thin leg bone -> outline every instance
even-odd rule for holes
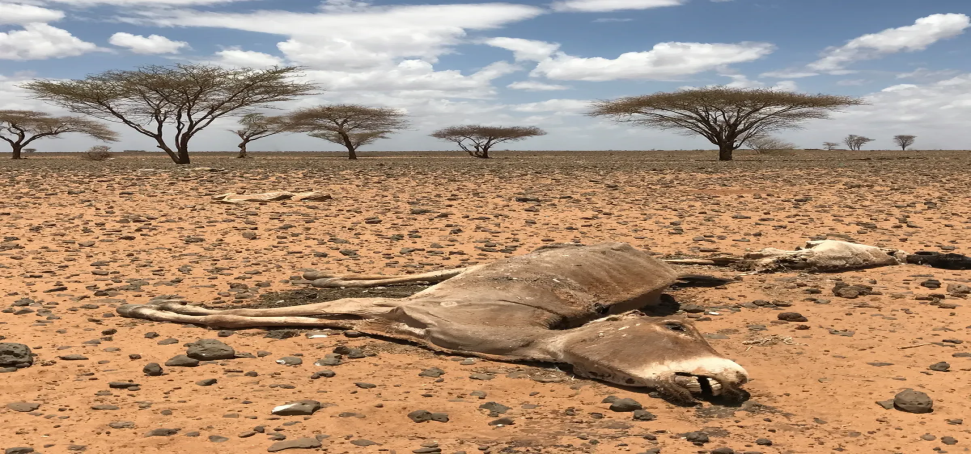
[[[401,300],[386,298],[347,298],[338,300],[288,307],[251,309],[209,309],[198,306],[174,302],[170,302],[155,306],[144,306],[160,311],[193,316],[228,315],[246,317],[290,317],[297,316],[374,318],[387,313],[402,304]]]
[[[266,327],[296,327],[300,326],[309,327],[347,329],[353,329],[355,324],[360,321],[344,320],[331,320],[308,317],[251,317],[221,314],[207,315],[185,315],[148,306],[128,305],[117,309],[122,316],[165,322],[169,322],[200,325],[212,328],[228,328],[232,329]]]
[[[412,283],[419,282],[429,282],[438,283],[466,272],[470,268],[459,268],[461,269],[443,270],[411,275],[391,276],[363,275],[341,275],[327,278],[323,277],[313,280],[312,285],[319,288],[350,287],[360,288]],[[321,274],[306,273],[304,277],[313,277]]]

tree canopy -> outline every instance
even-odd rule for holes
[[[408,125],[405,114],[395,109],[374,107],[352,104],[336,104],[306,108],[295,111],[288,117],[294,131],[307,133],[312,137],[323,139],[344,146],[348,151],[349,160],[357,160],[356,152],[359,147],[370,144],[380,139],[384,139],[397,130],[405,129]]]
[[[844,143],[848,146],[849,149],[853,151],[857,151],[861,150],[862,146],[874,140],[863,136],[855,135],[851,134],[844,139]]]
[[[293,128],[288,116],[267,116],[261,113],[250,113],[240,118],[238,129],[232,130],[241,140],[238,146],[240,150],[237,158],[245,158],[247,155],[247,145],[251,142],[263,138],[286,132],[291,132]]]
[[[36,98],[50,102],[73,112],[123,124],[156,141],[157,147],[165,152],[178,164],[189,164],[189,141],[199,132],[224,115],[245,113],[249,109],[266,106],[271,103],[290,100],[313,92],[316,88],[311,84],[296,81],[292,78],[298,73],[298,67],[275,67],[267,69],[229,69],[214,65],[192,64],[180,64],[173,66],[146,66],[131,70],[113,70],[75,80],[35,80],[24,85]],[[172,147],[165,140],[165,127],[174,127]]]
[[[117,134],[105,125],[99,122],[81,117],[69,116],[55,117],[43,112],[23,110],[0,110],[0,138],[11,145],[14,159],[22,159],[22,153],[26,146],[38,139],[48,137],[56,137],[66,133],[81,133],[105,141],[117,141]]]
[[[546,135],[545,131],[537,127],[530,126],[526,127],[522,126],[510,127],[472,125],[465,126],[453,126],[444,128],[432,133],[431,136],[440,139],[454,142],[471,156],[478,158],[489,158],[489,150],[498,143],[517,141],[532,137]]]
[[[915,142],[916,136],[912,135],[896,135],[893,139],[896,144],[902,148],[902,151],[907,151],[905,150]]]
[[[820,94],[805,94],[764,89],[746,89],[723,87],[708,87],[597,101],[587,115],[595,117],[606,117],[613,120],[662,129],[675,130],[687,135],[698,134],[719,147],[719,160],[732,160],[732,153],[752,137],[778,130],[798,128],[802,122],[813,119],[826,119],[830,112],[849,106],[862,105],[863,101],[855,98]]]

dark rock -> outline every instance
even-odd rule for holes
[[[208,438],[210,442],[217,443],[221,443],[229,440],[229,438],[217,435],[210,435]]]
[[[13,403],[7,404],[7,408],[14,411],[19,412],[31,412],[36,410],[42,405],[38,403],[18,402]]]
[[[330,370],[322,370],[314,372],[311,376],[311,379],[318,379],[322,377],[329,378],[333,377],[337,374],[336,373]]]
[[[609,409],[615,412],[632,412],[643,408],[641,404],[633,399],[628,398],[616,399],[610,406]]]
[[[367,446],[377,445],[378,443],[365,439],[356,439],[349,442],[352,444],[356,446],[366,447]]]
[[[641,409],[633,410],[633,420],[638,421],[652,421],[657,419],[656,415],[653,414],[645,410]]]
[[[30,447],[13,447],[5,449],[5,454],[29,454],[35,452],[34,448]]]
[[[918,284],[926,288],[931,289],[938,289],[941,287],[941,283],[939,280],[935,279],[928,279]]]
[[[949,363],[945,362],[941,362],[935,363],[929,366],[929,370],[942,372],[946,372],[949,371],[950,367]]]
[[[442,369],[435,367],[431,367],[420,372],[418,376],[427,377],[437,378],[446,373]]]
[[[492,414],[496,415],[505,413],[510,410],[510,407],[504,405],[496,402],[488,402],[479,406],[480,409],[483,409],[488,411]]]
[[[355,382],[355,386],[359,388],[366,389],[371,389],[376,388],[377,385],[369,383],[361,382]]]
[[[216,339],[202,339],[189,345],[186,355],[187,357],[203,361],[235,359],[235,350],[226,344]]]
[[[807,322],[808,320],[807,318],[799,313],[793,312],[784,312],[777,315],[778,320],[792,322]]]
[[[273,444],[266,450],[269,452],[276,452],[291,449],[314,449],[322,446],[321,442],[315,438],[306,437],[290,440],[280,441]],[[360,446],[368,446],[366,445],[357,445]]]
[[[505,426],[512,425],[515,423],[514,422],[511,418],[507,417],[503,417],[492,421],[488,423],[488,425],[493,426],[500,426],[498,425]]]
[[[700,445],[707,443],[710,441],[708,434],[698,431],[693,432],[689,432],[684,435],[687,441],[695,444]]]
[[[851,299],[872,294],[873,288],[869,286],[861,285],[850,285],[838,280],[832,291],[835,296]]]
[[[735,451],[732,449],[727,447],[723,447],[721,448],[717,448],[710,451],[710,454],[735,454]]]
[[[155,363],[150,363],[143,367],[143,373],[147,376],[159,376],[163,374],[163,369],[159,364]],[[195,363],[198,364],[198,362]]]
[[[177,355],[164,363],[165,366],[174,367],[195,367],[199,365],[199,360],[189,357],[185,355]]]
[[[910,413],[929,413],[933,411],[933,400],[925,393],[911,389],[907,389],[897,394],[894,399],[894,407],[899,410]]]
[[[181,429],[175,428],[177,429],[165,428],[158,428],[150,431],[151,432],[146,433],[145,437],[166,436],[172,436],[178,433]]]
[[[58,358],[65,361],[79,361],[88,360],[88,358],[82,355],[78,354],[69,354],[71,355],[67,355],[59,356]]]
[[[957,444],[958,441],[954,438],[950,436],[942,436],[940,440],[943,444],[948,445],[953,445]]]
[[[135,428],[135,423],[131,421],[113,421],[108,424],[109,427],[113,429],[131,429]]]
[[[302,364],[302,358],[297,357],[293,356],[286,356],[276,360],[276,363],[287,366],[297,366]]]
[[[772,446],[773,444],[774,443],[770,440],[765,438],[760,438],[756,440],[756,444],[760,446]]]
[[[217,383],[217,379],[211,378],[210,379],[206,379],[202,380],[196,382],[197,385],[202,386],[210,386]]]

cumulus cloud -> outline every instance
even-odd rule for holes
[[[302,13],[283,11],[259,11],[248,13],[176,10],[161,10],[143,11],[127,19],[132,22],[175,27],[208,27],[232,29],[286,36],[287,40],[277,45],[289,61],[312,68],[358,70],[389,64],[396,60],[416,58],[435,63],[440,55],[450,52],[454,46],[463,42],[468,30],[488,30],[535,17],[543,13],[542,9],[533,6],[497,3],[438,5],[405,5],[385,7],[367,7],[354,3],[349,11]],[[344,8],[348,2],[331,2],[328,6]]]
[[[517,38],[499,37],[484,40],[487,45],[512,51],[516,61],[541,61],[550,57],[553,53],[559,49],[560,45],[556,43],[551,43],[542,41]]]
[[[599,57],[584,58],[572,56],[559,52],[539,63],[531,75],[541,75],[551,79],[562,80],[604,81],[629,79],[654,80],[673,80],[683,76],[704,72],[731,64],[757,60],[769,54],[774,50],[774,46],[767,43],[745,42],[736,44],[667,42],[656,44],[651,51],[625,53],[614,59]]]
[[[848,64],[861,60],[878,58],[885,55],[906,51],[910,52],[923,50],[936,42],[960,35],[971,25],[971,18],[964,14],[935,14],[915,20],[913,25],[887,29],[880,32],[861,36],[851,40],[844,45],[827,49],[819,60],[808,65],[809,70],[822,71],[832,71],[841,69]]]
[[[0,32],[0,59],[15,60],[36,60],[76,56],[99,49],[96,45],[78,39],[65,30],[41,23],[30,23],[25,25],[23,29],[6,32]]]
[[[575,113],[584,112],[590,109],[591,105],[591,100],[567,99],[551,99],[545,101],[519,104],[511,106],[511,109],[518,112],[527,112],[531,113],[540,112],[562,112]]]
[[[507,85],[507,88],[520,90],[533,91],[553,91],[570,89],[569,86],[555,84],[551,84],[535,81],[518,81]]]
[[[276,66],[282,66],[284,63],[282,58],[270,54],[254,51],[247,51],[236,48],[230,48],[216,52],[217,62],[221,65],[229,67],[262,68]]]
[[[590,12],[605,12],[621,10],[641,10],[662,7],[677,6],[686,2],[686,0],[561,0],[553,2],[551,6],[555,11]]]
[[[56,21],[63,19],[65,15],[62,11],[54,10],[32,5],[0,2],[0,25],[22,25],[32,23],[44,23]]]
[[[142,54],[167,54],[178,53],[181,48],[189,46],[187,42],[171,40],[163,36],[153,34],[147,37],[123,32],[117,32],[109,38],[109,43],[113,45],[126,48],[135,53]]]
[[[420,60],[405,60],[392,67],[353,72],[321,70],[309,70],[305,73],[311,81],[319,83],[322,89],[336,92],[359,91],[373,91],[392,92],[399,96],[412,97],[443,97],[486,98],[495,94],[491,83],[494,79],[521,69],[507,62],[497,62],[489,65],[470,75],[465,75],[456,70],[435,71],[431,63]]]

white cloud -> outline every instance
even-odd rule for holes
[[[553,53],[559,49],[560,45],[556,43],[551,43],[542,41],[517,38],[497,37],[484,41],[485,44],[495,47],[497,47],[512,51],[516,61],[541,61],[550,57]]]
[[[62,12],[32,5],[0,2],[0,25],[22,25],[32,23],[44,23],[56,21],[64,18],[65,14]]]
[[[25,25],[23,30],[0,32],[0,59],[15,60],[35,60],[75,56],[99,49],[96,45],[78,39],[65,30],[41,23],[31,23]]]
[[[733,80],[729,83],[723,85],[732,88],[748,89],[763,88],[768,88],[772,90],[793,92],[798,90],[798,86],[795,81],[789,80],[778,81],[775,85],[771,86],[761,81],[748,79],[745,75],[739,74],[721,74],[722,76],[731,78]],[[683,89],[692,87],[680,87]]]
[[[926,68],[919,68],[911,72],[898,74],[895,78],[902,79],[935,79],[950,78],[956,76],[960,72],[955,70],[930,70]]]
[[[566,90],[571,88],[568,86],[555,84],[551,84],[535,81],[518,81],[510,84],[506,87],[513,89],[531,91],[547,91]]]
[[[621,10],[638,10],[662,7],[677,6],[683,4],[687,0],[562,0],[554,2],[551,6],[556,11],[595,12],[605,12]]]
[[[373,70],[352,72],[342,71],[314,70],[305,71],[309,80],[320,84],[321,88],[330,92],[367,91],[388,92],[407,97],[448,97],[485,98],[494,95],[494,89],[490,82],[498,77],[520,70],[517,66],[502,61],[491,64],[470,75],[464,75],[458,70],[435,71],[431,63],[420,60],[404,60],[395,66],[378,68]]]
[[[651,51],[625,53],[614,59],[598,57],[587,58],[575,57],[559,52],[538,64],[532,75],[542,75],[550,79],[565,80],[603,81],[629,79],[660,80],[672,80],[684,76],[711,70],[731,64],[753,61],[766,56],[774,50],[774,46],[767,43],[744,42],[736,44],[708,43],[688,43],[668,42],[656,44]]]
[[[584,112],[590,109],[592,103],[590,100],[568,99],[551,99],[545,101],[519,104],[511,106],[512,111],[533,113],[538,112],[560,112],[575,113]]]
[[[440,55],[450,52],[454,46],[463,42],[468,30],[486,30],[498,28],[507,24],[536,17],[545,11],[533,6],[496,3],[439,5],[412,5],[381,7],[366,7],[356,3],[349,6],[350,12],[300,13],[281,11],[257,11],[250,13],[237,13],[173,10],[153,10],[136,13],[140,15],[127,19],[132,22],[177,27],[186,26],[224,28],[288,36],[289,40],[279,43],[278,47],[291,62],[313,68],[332,70],[362,70],[390,64],[397,60],[416,58],[435,63]],[[331,2],[324,7],[347,9],[347,2]]]
[[[284,63],[282,59],[276,56],[260,52],[252,51],[245,51],[238,48],[230,48],[216,52],[219,64],[225,66],[230,67],[263,68],[275,66],[282,66]]]
[[[777,78],[790,79],[811,77],[819,74],[816,72],[811,72],[803,70],[782,70],[778,71],[772,71],[763,73],[758,76],[760,77]]]
[[[161,6],[168,6],[172,7],[185,6],[208,5],[246,2],[255,0],[48,0],[52,3],[56,3],[80,7],[89,7],[103,5],[112,5],[130,7]]]
[[[935,14],[915,20],[914,25],[887,29],[877,33],[864,35],[849,41],[843,46],[830,48],[824,51],[822,59],[808,65],[809,69],[819,71],[830,71],[842,69],[846,65],[859,60],[872,59],[889,54],[906,51],[920,51],[941,40],[958,36],[971,25],[971,18],[964,14]]]
[[[153,34],[147,37],[123,32],[117,32],[109,38],[109,43],[116,46],[127,48],[135,53],[142,54],[165,54],[178,53],[181,48],[188,46],[188,43],[181,41],[174,41],[162,36]]]

